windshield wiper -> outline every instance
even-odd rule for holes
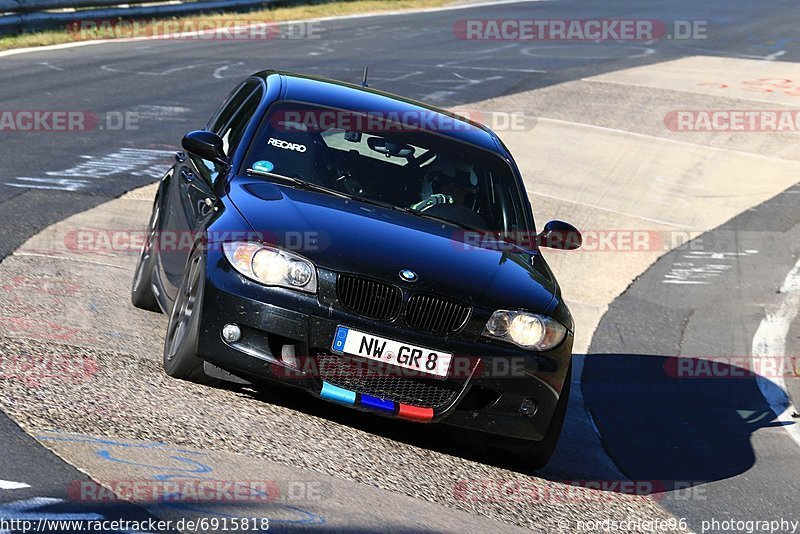
[[[388,209],[400,211],[405,211],[405,208],[386,202],[367,198],[358,196],[352,196],[353,199],[364,203],[381,207]]]
[[[247,173],[250,175],[262,176],[287,182],[299,188],[320,192],[343,198],[351,199],[355,197],[339,191],[299,179],[278,174],[254,169],[247,169]]]
[[[352,197],[355,200],[369,204],[397,211],[430,219],[460,227],[464,229],[475,230],[474,228],[459,222],[446,218],[432,215],[421,212],[408,207],[400,206],[386,202],[366,198],[357,196]]]
[[[428,214],[424,212],[415,210],[411,208],[401,208],[404,212],[415,215],[421,217],[426,218],[459,227],[463,229],[475,231],[482,231],[479,229],[471,226],[448,218],[434,215]]]

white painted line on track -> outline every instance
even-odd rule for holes
[[[691,261],[685,261],[673,262],[671,267],[662,280],[662,284],[695,285],[702,285],[709,284],[717,280],[722,274],[733,269],[733,265],[719,262],[735,260],[742,256],[758,254],[758,250],[747,250],[743,252],[713,252],[691,251],[683,255],[682,259]],[[707,263],[696,265],[695,261]]]
[[[726,51],[715,50],[695,47],[688,47],[694,50],[701,52],[708,53],[718,56],[726,56],[731,55],[735,57],[746,59],[752,59],[764,61],[772,61],[786,54],[786,50],[781,50],[772,54],[762,56]]]
[[[557,57],[578,60],[596,61],[599,59],[633,59],[650,56],[656,53],[655,49],[647,47],[627,47],[634,51],[639,51],[633,54],[625,56],[615,56],[602,55],[598,56],[597,53],[587,54],[580,53],[581,49],[572,44],[544,44],[540,43],[535,46],[527,47],[521,49],[521,54],[529,57],[544,58],[549,58],[554,56],[553,50],[565,49],[571,52],[568,56],[560,55]],[[602,43],[602,41],[594,41],[591,46]],[[596,53],[602,49],[595,48],[591,50]]]
[[[30,488],[30,485],[24,483],[4,480],[0,480],[0,490],[12,490],[19,489]]]
[[[132,271],[132,269],[118,265],[91,260],[88,260],[74,257],[40,252],[14,251],[13,256],[26,257],[45,258],[56,259],[62,261],[66,261],[112,268],[125,270],[126,271]]]
[[[721,95],[719,96],[699,91],[694,91],[687,89],[680,89],[672,87],[666,88],[659,88],[644,84],[605,79],[582,78],[581,81],[585,82],[611,84],[623,86],[641,88],[651,90],[661,90],[668,92],[684,93],[693,95],[720,98],[726,98],[730,99],[732,97]],[[772,100],[735,96],[736,100],[742,100],[751,102],[766,103],[776,105],[776,102]],[[782,101],[777,105],[782,106],[800,106],[800,102],[796,103]]]
[[[322,22],[379,17],[388,17],[453,11],[512,4],[551,2],[556,0],[494,0],[484,2],[437,7],[405,10],[394,10],[377,12],[293,20],[276,22],[277,25],[286,25],[313,22]],[[78,47],[112,43],[134,42],[173,39],[227,32],[234,30],[242,30],[259,26],[257,23],[233,28],[216,29],[193,32],[188,32],[158,36],[149,36],[130,38],[94,40],[66,43],[37,47],[31,47],[0,51],[0,58],[34,52],[60,50]]]
[[[47,171],[45,177],[16,177],[10,182],[3,182],[6,186],[25,189],[37,189],[58,190],[74,192],[91,188],[92,180],[99,180],[108,176],[123,173],[139,177],[153,177],[163,175],[162,160],[170,157],[175,152],[162,150],[125,147],[114,153],[98,157],[87,155],[81,155],[82,162],[70,168],[56,171]],[[151,112],[159,113],[157,109],[150,109]]]
[[[517,72],[537,74],[544,74],[548,71],[537,69],[529,69],[507,68],[486,67],[458,65],[456,61],[449,63],[445,63],[436,65],[437,68],[451,69],[456,70],[471,70],[492,71],[513,72]]]
[[[592,124],[545,117],[539,117],[526,114],[522,116],[527,119],[534,119],[538,121],[545,121],[573,126],[584,127],[604,131],[616,133],[623,135],[655,140],[662,142],[682,145],[696,148],[729,153],[760,159],[764,159],[772,161],[796,161],[784,158],[773,157],[758,153],[730,149],[700,144],[668,138],[602,126]],[[581,81],[595,81],[585,79]]]
[[[529,188],[528,192],[529,196],[534,195],[543,197],[562,202],[575,204],[603,211],[650,222],[683,229],[691,229],[690,227],[677,223],[633,214],[617,210],[607,208],[594,204],[564,198],[535,191]]]
[[[773,358],[783,360],[786,356],[786,338],[793,322],[797,317],[800,310],[800,259],[787,275],[780,289],[783,298],[779,307],[776,311],[766,313],[757,330],[752,342],[752,359]],[[782,365],[781,370],[770,377],[758,375],[757,382],[763,395],[776,415],[779,422],[786,423],[784,427],[792,439],[800,446],[800,422],[791,416],[796,410],[786,395],[786,384],[782,371],[786,367]]]
[[[58,190],[75,192],[89,184],[89,182],[84,180],[63,179],[51,178],[27,177],[16,177],[18,183],[10,182],[5,182],[4,185],[16,188],[29,189]]]

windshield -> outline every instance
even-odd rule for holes
[[[366,201],[376,202],[423,216],[433,217],[460,227],[496,233],[501,237],[527,231],[524,202],[512,170],[502,158],[490,152],[445,136],[395,123],[365,120],[366,115],[290,102],[282,102],[272,106],[248,152],[244,165],[253,174],[275,174],[321,186]]]

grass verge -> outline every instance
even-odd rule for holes
[[[136,35],[151,35],[159,33],[164,26],[164,21],[177,21],[179,28],[182,21],[187,28],[195,27],[201,23],[248,22],[262,21],[267,22],[276,22],[355,14],[437,7],[452,4],[451,0],[325,0],[293,6],[276,7],[246,12],[210,14],[199,14],[153,20],[149,19],[136,19]],[[0,50],[44,46],[86,40],[90,36],[85,32],[77,32],[66,27],[62,29],[49,30],[10,36],[0,36]],[[92,38],[104,39],[124,35],[124,32],[102,31]]]

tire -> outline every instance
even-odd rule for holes
[[[171,312],[164,345],[163,364],[165,373],[171,377],[208,385],[217,385],[220,381],[206,375],[203,369],[204,361],[197,356],[197,348],[204,289],[205,269],[205,262],[202,252],[195,252],[191,257],[185,269],[177,296]]]
[[[158,218],[160,211],[159,203],[157,199],[154,205],[152,214],[148,226],[146,238],[139,255],[133,280],[131,290],[131,301],[134,306],[141,309],[160,313],[161,309],[155,296],[152,289],[152,277],[156,264],[153,252],[153,245],[157,227]]]
[[[543,439],[538,441],[509,438],[505,444],[497,446],[504,454],[511,453],[519,466],[531,470],[538,470],[544,467],[551,458],[560,437],[566,415],[571,386],[571,375],[572,365],[570,361],[570,366],[565,379],[564,386],[558,400],[548,429]]]

